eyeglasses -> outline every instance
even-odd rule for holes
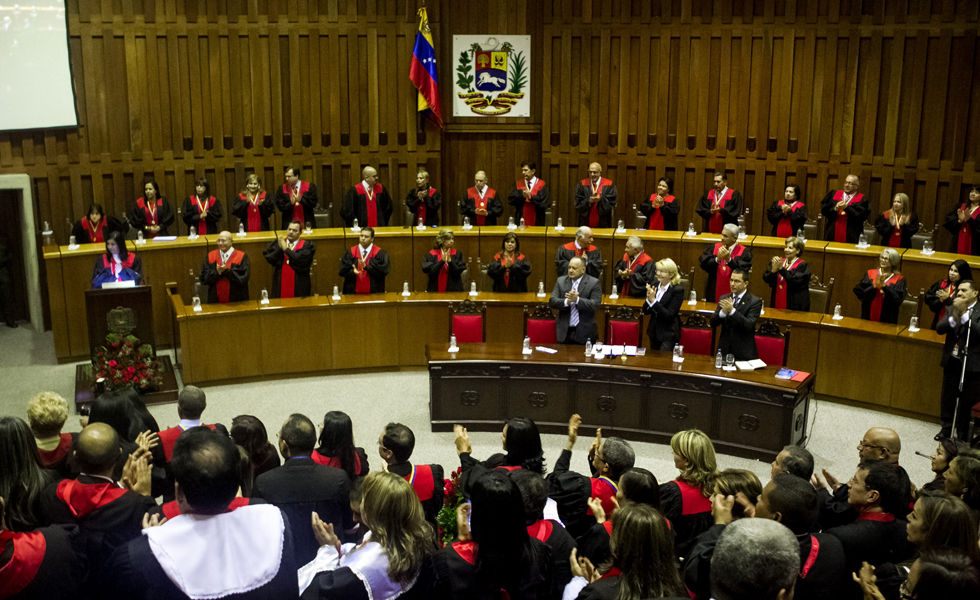
[[[859,448],[876,449],[887,449],[883,446],[870,444],[863,440],[861,440],[858,445]]]

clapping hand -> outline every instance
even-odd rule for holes
[[[656,301],[656,295],[657,289],[649,284],[646,284],[646,300],[652,304]]]
[[[852,573],[853,580],[860,585],[865,600],[884,600],[884,596],[881,593],[876,584],[875,568],[867,562],[862,562],[862,566],[859,573]]]
[[[779,270],[782,265],[782,260],[779,256],[774,256],[771,260],[771,265],[770,270],[774,272]]]
[[[789,213],[792,209],[792,205],[790,204],[784,203],[781,208],[782,211],[784,215]]]
[[[734,304],[731,296],[719,300],[718,307],[726,314],[731,313],[734,308]]]
[[[573,549],[570,555],[569,563],[572,575],[576,577],[582,577],[589,583],[596,581],[601,576],[588,558],[577,556],[577,549]]]
[[[588,454],[588,458],[590,463],[592,463],[596,454],[601,446],[602,445],[601,428],[596,429],[596,435],[590,447]]]
[[[845,209],[847,205],[847,201],[841,200],[835,205],[835,210],[836,210],[840,211]]]
[[[155,514],[151,516],[149,513],[145,513],[142,519],[142,529],[147,529],[160,526],[166,523],[168,519],[159,514]]]
[[[152,468],[146,455],[139,451],[129,456],[123,468],[122,478],[120,482],[126,489],[147,497],[151,496],[152,478]]]
[[[454,426],[454,432],[455,436],[454,441],[458,454],[467,453],[471,453],[472,449],[466,428],[458,424]]]
[[[577,302],[579,295],[578,291],[573,289],[565,294],[565,298],[567,299],[570,304]]]
[[[721,246],[718,251],[717,258],[719,262],[725,262],[729,259],[731,254],[731,250],[725,246]]]
[[[944,302],[949,298],[950,294],[946,289],[940,288],[936,293],[938,298],[943,302]]]
[[[578,430],[582,420],[579,414],[574,414],[569,418],[568,429],[568,433],[566,449],[571,451],[577,440]]]
[[[654,202],[654,207],[656,208],[660,208],[664,206],[665,202],[664,198],[662,196],[658,194],[655,199]]]
[[[469,520],[472,508],[472,505],[468,502],[463,502],[458,507],[456,512],[457,528],[458,532],[457,536],[460,542],[465,542],[471,540],[471,533],[469,529]]]
[[[287,238],[280,238],[277,234],[277,241],[279,246],[281,250],[285,251],[288,247],[288,243],[286,239]]]
[[[312,527],[317,541],[320,547],[327,546],[331,546],[336,548],[338,555],[342,555],[342,545],[338,537],[334,531],[334,527],[332,523],[325,523],[316,512],[312,512],[311,517]]]

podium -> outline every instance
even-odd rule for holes
[[[142,285],[129,288],[97,289],[85,291],[86,313],[90,351],[90,357],[94,355],[96,349],[104,345],[106,337],[110,332],[107,317],[110,311],[119,307],[132,309],[136,317],[136,328],[132,333],[143,343],[154,344],[153,316],[151,286]]]

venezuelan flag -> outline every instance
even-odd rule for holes
[[[419,30],[416,38],[410,70],[410,79],[418,90],[418,112],[425,112],[441,129],[443,125],[439,97],[436,58],[426,10],[424,7],[419,9],[418,13],[420,17]]]

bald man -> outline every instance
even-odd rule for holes
[[[467,189],[466,195],[460,202],[460,215],[469,218],[471,224],[477,226],[496,226],[498,217],[503,215],[504,208],[502,202],[496,195],[496,191],[488,186],[488,179],[485,171],[478,171],[474,178],[474,186]]]
[[[825,226],[824,237],[825,241],[852,244],[856,244],[863,231],[863,227],[871,212],[870,198],[860,192],[861,181],[859,176],[855,174],[850,174],[846,176],[842,190],[831,190],[821,201],[821,212],[825,219]]]
[[[291,221],[297,221],[312,229],[315,225],[315,217],[314,210],[318,203],[317,187],[311,182],[305,182],[300,180],[301,170],[297,167],[286,167],[284,171],[284,184],[276,189],[275,203],[281,213],[282,229],[286,229]]]
[[[341,211],[341,216],[347,228],[352,227],[356,218],[360,227],[368,226],[373,227],[384,227],[388,225],[392,212],[392,205],[389,193],[378,180],[377,169],[367,165],[362,171],[362,181],[348,190],[345,195]]]
[[[223,231],[218,234],[217,243],[217,249],[211,251],[202,265],[199,279],[201,284],[208,286],[208,295],[207,300],[208,304],[246,301],[249,299],[248,284],[250,273],[250,265],[249,258],[243,251],[235,249],[232,244],[232,234],[228,231]]]
[[[579,216],[579,226],[608,228],[613,226],[612,222],[616,207],[618,194],[616,186],[609,179],[602,177],[602,167],[597,163],[589,164],[588,179],[582,180],[576,189],[574,199],[575,208]]]

